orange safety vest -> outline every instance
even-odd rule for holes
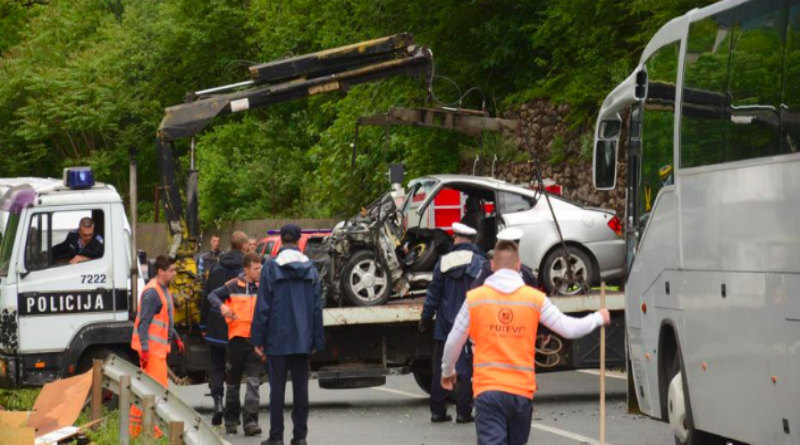
[[[142,293],[142,296],[147,289],[155,289],[161,301],[162,307],[160,312],[155,315],[148,329],[149,343],[149,352],[152,357],[161,358],[166,358],[171,349],[169,338],[170,323],[169,316],[169,303],[167,298],[172,298],[167,294],[166,296],[156,280],[152,279],[145,287]],[[133,334],[131,342],[131,348],[138,352],[142,352],[141,341],[139,337],[138,329],[140,322],[140,316],[137,309],[137,315],[135,319]],[[141,296],[140,294],[138,307],[141,308]]]
[[[474,343],[474,357],[473,392],[476,397],[481,393],[487,391],[500,391],[531,398],[536,390],[535,369],[535,342],[541,309],[544,305],[545,295],[539,291],[526,286],[520,288],[512,294],[504,294],[486,285],[470,291],[467,295],[467,301],[470,317],[469,333]]]
[[[257,294],[247,294],[248,287],[246,282],[238,278],[230,281],[226,285],[230,293],[227,303],[237,318],[233,320],[226,317],[225,319],[228,326],[228,332],[229,340],[235,337],[251,338],[251,328],[257,301]],[[251,283],[254,289],[257,289],[257,283]]]

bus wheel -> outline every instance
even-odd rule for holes
[[[687,415],[682,377],[682,375],[679,371],[673,378],[669,385],[668,394],[668,412],[669,422],[675,437],[675,441],[676,445],[689,444],[690,434],[687,421]]]

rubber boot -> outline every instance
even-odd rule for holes
[[[223,398],[220,396],[213,396],[214,404],[214,408],[212,420],[212,426],[218,426],[222,424],[223,417],[224,413],[224,407]]]

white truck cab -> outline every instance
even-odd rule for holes
[[[34,178],[0,179],[0,387],[37,386],[52,380],[72,375],[90,366],[92,358],[100,358],[110,352],[127,355],[132,331],[130,287],[131,255],[131,232],[120,196],[112,186],[94,182],[91,170],[87,168],[65,169],[63,180]],[[93,224],[93,228],[84,227],[83,236],[91,241],[84,242],[79,231],[82,223]]]

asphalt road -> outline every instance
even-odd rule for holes
[[[311,445],[374,444],[453,444],[464,445],[476,442],[474,425],[430,424],[427,397],[418,387],[411,376],[389,378],[386,386],[376,388],[332,391],[320,389],[314,380],[310,385],[311,409],[308,440]],[[597,444],[599,425],[599,377],[585,372],[567,372],[554,374],[541,374],[536,377],[540,388],[535,397],[535,409],[530,443],[560,445]],[[643,417],[626,414],[625,379],[607,378],[607,444],[612,445],[670,445],[674,443],[668,425]],[[179,387],[181,397],[210,420],[211,399],[203,395],[207,392],[207,385]],[[246,438],[242,435],[222,435],[233,444],[257,444],[266,439],[269,426],[269,417],[267,409],[268,385],[262,385],[260,422],[263,432],[261,436]],[[291,440],[291,387],[287,389],[286,433],[285,442]]]

